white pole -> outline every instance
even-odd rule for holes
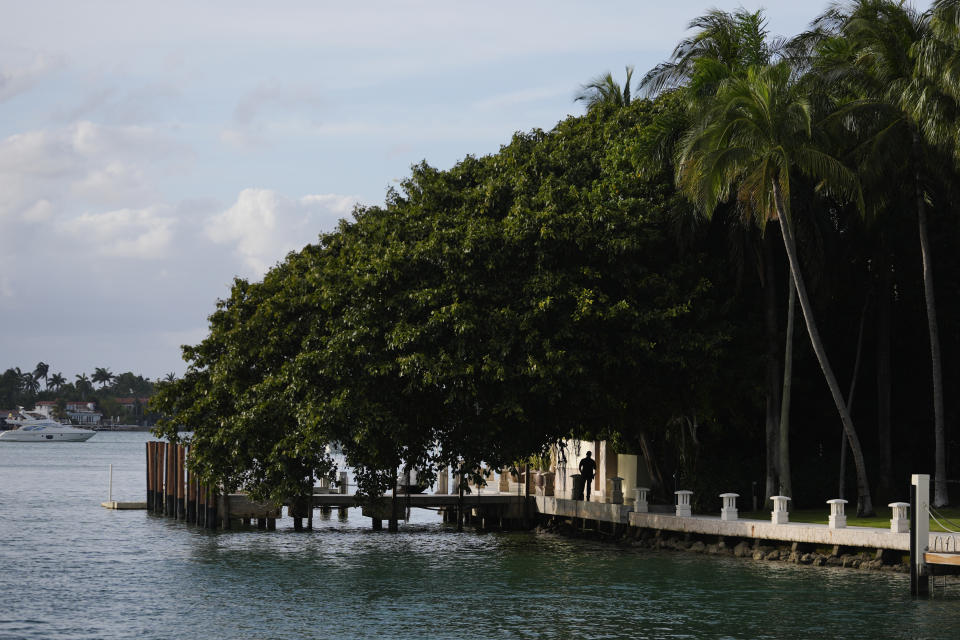
[[[112,501],[112,462],[109,466],[109,476],[108,497],[108,502]]]
[[[929,490],[930,478],[929,474],[914,474],[911,479],[913,504],[911,510],[912,529],[911,534],[911,589],[912,595],[927,595],[929,591],[929,576],[923,554],[929,549]]]

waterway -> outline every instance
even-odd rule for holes
[[[107,497],[108,465],[113,464],[113,499],[144,500],[144,444],[149,434],[102,432],[86,443],[0,443],[0,639],[136,639],[471,638],[960,638],[960,594],[950,592],[935,600],[911,600],[905,575],[822,567],[809,567],[670,552],[651,552],[533,533],[482,534],[445,529],[434,513],[421,511],[396,534],[369,531],[369,521],[352,509],[347,519],[317,517],[314,532],[294,533],[290,518],[279,519],[277,532],[246,531],[210,532],[138,511],[109,511],[98,506]]]

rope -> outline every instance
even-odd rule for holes
[[[931,519],[948,533],[953,533],[955,534],[960,533],[960,530],[951,529],[938,519],[937,516],[938,515],[948,522],[953,526],[960,527],[960,526],[946,518],[937,512],[933,508],[929,508],[929,511]]]
[[[929,507],[929,510],[944,519],[944,521],[948,522],[954,526],[960,528],[960,524],[954,522],[938,511],[932,507]],[[960,532],[956,531],[951,532],[954,533],[960,533]],[[942,526],[944,525],[939,525]]]

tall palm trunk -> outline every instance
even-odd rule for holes
[[[934,413],[935,447],[935,469],[933,506],[940,507],[949,503],[946,479],[946,464],[945,435],[941,359],[932,270],[931,249],[929,244],[926,208],[921,186],[919,163],[920,138],[918,133],[914,132],[913,137],[915,169],[915,191],[923,271],[924,289],[931,355]]]
[[[780,414],[779,361],[777,339],[777,304],[775,290],[775,274],[772,244],[774,238],[769,234],[764,237],[762,247],[763,271],[764,275],[763,288],[765,304],[766,354],[766,381],[767,385],[766,402],[766,476],[764,501],[778,492],[776,480],[779,473],[779,467],[777,443],[778,439],[778,421]]]
[[[858,336],[854,364],[849,391],[847,397],[847,409],[852,413],[853,404],[855,396],[856,385],[858,378],[861,361],[863,340],[867,311],[869,307],[870,295],[868,293],[863,306],[859,323]],[[848,446],[847,438],[845,432],[841,432],[840,468],[839,469],[839,488],[838,497],[842,499],[845,497],[846,462]]]
[[[891,318],[892,312],[890,270],[885,253],[879,261],[880,269],[880,294],[878,298],[877,347],[877,406],[879,461],[878,499],[884,504],[893,498],[891,427],[892,366],[891,359]]]
[[[792,281],[788,286],[789,295],[786,334],[786,341],[784,353],[783,389],[781,399],[781,409],[779,429],[779,437],[780,495],[792,496],[792,484],[789,439],[791,395],[792,386],[793,351],[796,298],[795,286]]]
[[[852,420],[828,359],[817,328],[800,270],[793,234],[780,189],[775,178],[772,183],[777,213],[779,218],[781,232],[788,257],[791,271],[810,340],[812,346],[840,416],[849,441],[857,471],[858,493],[858,505],[857,514],[861,516],[872,515],[874,513],[862,450]]]

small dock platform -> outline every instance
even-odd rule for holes
[[[147,510],[147,502],[123,502],[110,500],[101,503],[101,506],[107,509],[116,510]]]

